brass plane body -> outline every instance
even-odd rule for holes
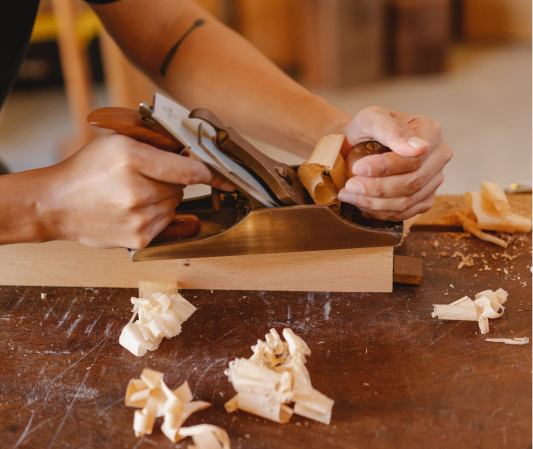
[[[177,209],[177,213],[194,214],[202,220],[202,230],[195,236],[170,242],[153,244],[144,249],[130,251],[130,256],[133,261],[145,261],[167,259],[186,259],[243,255],[298,252],[385,246],[394,246],[400,243],[403,227],[401,223],[380,222],[376,227],[362,225],[335,213],[324,205],[300,205],[269,208],[253,208],[243,194],[221,194],[223,198],[220,213],[213,212],[211,196],[182,202]],[[354,209],[347,206],[344,215],[350,215]]]

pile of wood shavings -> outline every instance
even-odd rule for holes
[[[228,378],[238,394],[225,404],[226,411],[230,413],[238,409],[281,423],[287,423],[294,413],[326,424],[330,424],[332,408],[335,402],[312,387],[309,374],[305,366],[306,358],[311,352],[306,343],[289,328],[283,330],[284,343],[275,329],[271,329],[270,333],[266,335],[266,342],[259,340],[257,345],[252,347],[254,354],[250,359],[238,358],[232,362],[226,372]],[[295,403],[294,409],[287,405]]]
[[[126,394],[126,405],[132,407],[143,408],[135,411],[133,428],[137,437],[152,434],[155,418],[164,416],[164,421],[161,428],[166,437],[175,443],[188,436],[192,436],[194,445],[188,448],[205,449],[230,449],[230,444],[228,434],[224,429],[211,425],[201,425],[185,428],[181,427],[191,414],[209,407],[212,404],[202,401],[192,401],[193,397],[192,393],[186,381],[181,386],[174,390],[169,389],[163,381],[164,374],[150,369],[144,369],[139,379],[132,379],[128,386]]]
[[[503,305],[507,300],[508,294],[506,291],[500,288],[495,292],[491,290],[487,290],[476,294],[474,301],[466,296],[448,305],[434,305],[434,311],[431,316],[444,320],[478,321],[479,326],[482,334],[489,333],[489,327],[488,318],[494,319],[501,317],[505,309]]]
[[[148,350],[153,351],[157,349],[164,337],[171,338],[176,336],[181,332],[182,324],[196,311],[195,307],[179,294],[175,294],[153,293],[150,298],[130,298],[134,306],[132,319],[123,329],[119,339],[119,343],[137,357],[144,356]],[[133,320],[138,316],[138,321]]]

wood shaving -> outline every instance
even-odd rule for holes
[[[459,241],[466,238],[470,238],[471,236],[471,234],[467,232],[463,233],[450,233],[455,240],[455,241]]]
[[[507,233],[524,232],[530,232],[532,228],[532,223],[531,219],[512,212],[507,198],[502,188],[494,183],[484,181],[481,185],[482,192],[468,192],[464,195],[467,208],[467,213],[474,213],[476,222],[459,211],[455,213],[462,224],[463,228],[468,232],[483,240],[491,242],[503,247],[507,247],[507,242],[501,239],[486,233],[482,232],[482,230],[498,231]]]
[[[523,338],[516,338],[512,339],[502,338],[489,338],[485,339],[485,341],[492,342],[499,342],[512,345],[524,345],[529,344],[529,338],[525,337]]]
[[[481,229],[476,222],[472,221],[463,214],[461,212],[457,212],[457,216],[461,222],[463,227],[465,231],[469,232],[481,240],[493,243],[502,247],[506,248],[508,244],[503,240],[496,237],[490,234],[485,233],[481,231]]]
[[[346,171],[346,165],[340,151],[345,141],[345,136],[341,134],[325,136],[319,140],[310,158],[299,167],[298,172],[300,180],[311,196],[316,204],[322,204],[327,206],[336,212],[340,212],[341,207],[341,203],[337,196],[339,190],[344,187],[348,178]]]
[[[508,233],[521,232],[531,232],[531,220],[520,215],[514,214],[510,211],[503,215],[498,211],[488,196],[483,193],[475,192],[467,192],[465,195],[465,201],[468,209],[472,210],[476,216],[479,227],[483,229]]]
[[[309,373],[305,367],[306,357],[312,353],[307,344],[290,329],[286,328],[282,333],[286,341],[282,341],[276,330],[272,329],[265,337],[266,341],[258,340],[258,344],[252,347],[254,354],[250,359],[238,358],[231,362],[228,368],[225,372],[238,394],[225,404],[226,411],[230,413],[238,409],[281,423],[287,423],[294,413],[326,424],[330,424],[332,408],[334,401],[313,388],[311,384]],[[294,408],[289,407],[293,402]]]
[[[495,292],[488,290],[475,294],[475,301],[466,296],[448,305],[434,305],[434,311],[431,316],[444,320],[455,320],[478,321],[481,333],[485,334],[489,332],[489,326],[488,319],[495,319],[501,317],[505,309],[502,305],[507,301],[508,293],[500,288]]]
[[[187,381],[175,390],[169,389],[163,381],[164,375],[159,372],[148,369],[144,369],[139,379],[132,379],[127,388],[125,399],[125,405],[143,409],[135,411],[133,428],[137,437],[152,434],[155,418],[164,417],[164,421],[161,428],[164,434],[173,442],[179,441],[183,435],[179,433],[183,424],[192,413],[208,407],[212,404],[202,401],[192,401],[193,397]],[[211,447],[197,445],[199,449]],[[219,447],[229,447],[229,439],[228,446]]]
[[[458,265],[458,269],[462,269],[465,266],[470,267],[474,265],[474,261],[472,259],[473,256],[471,255],[466,256],[461,253],[457,251],[452,255],[452,258],[460,257],[461,261]]]
[[[434,243],[433,241],[432,245],[435,249],[439,247],[439,243],[438,240],[434,240]]]
[[[163,293],[153,293],[150,298],[131,298],[134,313],[129,323],[123,329],[119,339],[119,343],[137,357],[144,356],[148,350],[153,351],[157,349],[164,337],[171,338],[178,335],[181,331],[182,325],[197,309],[178,293],[168,296]],[[138,320],[134,321],[137,316]]]
[[[179,429],[179,436],[183,438],[191,436],[195,445],[188,446],[188,449],[230,449],[230,441],[227,432],[223,429],[213,425],[203,424],[190,427],[182,428]]]

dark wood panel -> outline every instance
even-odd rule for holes
[[[444,322],[431,318],[432,303],[445,303],[487,289],[505,288],[509,293],[506,312],[501,319],[490,321],[490,337],[531,337],[531,236],[514,237],[507,252],[514,259],[501,258],[502,249],[474,239],[459,239],[459,235],[414,232],[399,249],[400,254],[424,258],[424,276],[420,286],[395,285],[393,294],[186,291],[185,295],[199,310],[184,324],[181,336],[163,342],[157,351],[137,359],[118,344],[119,333],[130,317],[130,296],[137,292],[129,289],[105,289],[0,287],[0,446],[34,448],[52,447],[107,448],[174,448],[156,426],[153,434],[139,441],[132,432],[133,409],[123,406],[126,384],[146,367],[165,372],[168,385],[175,388],[187,378],[196,398],[212,402],[214,407],[193,415],[185,425],[207,422],[226,428],[234,448],[301,448],[305,447],[368,448],[531,448],[531,346],[512,346],[485,342],[475,322]],[[336,401],[330,427],[297,416],[283,426],[239,411],[228,416],[222,405],[235,394],[223,372],[232,358],[251,356],[250,347],[272,327],[290,327],[307,341],[312,351],[308,366],[315,387]],[[460,259],[451,257],[455,251],[479,255],[472,267],[457,268]],[[500,253],[496,261],[490,255]]]

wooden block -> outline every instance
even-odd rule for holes
[[[423,263],[421,258],[396,255],[394,257],[394,263],[393,280],[395,283],[399,283],[416,285],[420,285],[422,279]]]
[[[353,292],[392,292],[393,247],[381,247],[305,252],[162,261],[132,262],[126,250],[121,248],[105,250],[90,248],[75,242],[57,241],[40,244],[20,244],[0,246],[0,285],[66,286],[79,287],[113,287],[136,288],[140,280],[163,281],[178,281],[180,288],[194,289]]]

